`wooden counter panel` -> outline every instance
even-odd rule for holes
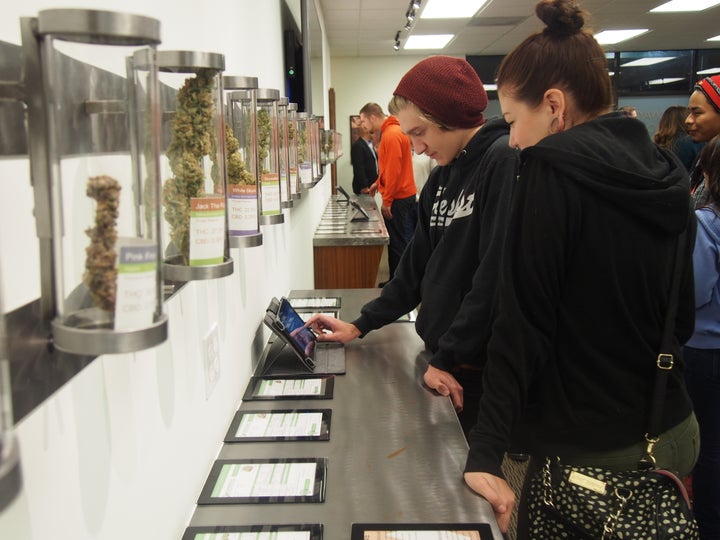
[[[314,285],[316,289],[333,289],[372,288],[376,286],[378,270],[384,247],[383,245],[373,245],[363,246],[353,245],[351,246],[328,246],[314,247]]]

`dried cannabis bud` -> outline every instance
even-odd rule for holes
[[[189,251],[190,199],[204,195],[204,186],[205,176],[203,166],[203,157],[212,153],[217,143],[212,130],[215,111],[213,92],[215,70],[201,69],[195,76],[186,79],[184,86],[178,91],[178,105],[173,124],[172,139],[167,151],[173,176],[164,183],[163,192],[165,209],[164,215],[170,227],[170,236],[173,243],[181,253],[185,264],[189,264]]]
[[[225,139],[226,143],[227,175],[229,184],[253,185],[256,183],[253,175],[248,169],[239,152],[240,146],[238,141],[235,137],[230,127],[226,125],[226,132]]]
[[[117,274],[115,245],[118,237],[117,226],[118,211],[121,187],[118,181],[108,176],[98,176],[89,178],[86,191],[87,196],[97,201],[95,216],[95,227],[85,230],[91,241],[86,250],[85,270],[82,281],[87,285],[95,306],[106,311],[114,311],[115,306],[117,282]]]
[[[299,131],[298,144],[298,162],[303,164],[306,160],[307,144],[307,133],[306,129],[302,129]]]
[[[272,135],[272,127],[269,112],[263,108],[259,108],[257,112],[258,136],[258,156],[261,166],[261,170],[260,174],[266,174],[270,171],[265,168],[265,161],[269,154]]]

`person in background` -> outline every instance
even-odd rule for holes
[[[701,153],[698,164],[706,183],[707,205],[695,211],[698,225],[693,258],[695,281],[695,331],[683,350],[686,364],[686,384],[694,406],[700,428],[700,454],[692,473],[693,507],[702,539],[720,539],[720,134],[706,144]]]
[[[508,126],[503,119],[485,120],[483,115],[488,99],[483,85],[473,68],[465,60],[444,56],[431,56],[417,64],[404,75],[394,93],[390,110],[396,110],[402,128],[409,136],[416,151],[427,155],[437,162],[420,196],[417,229],[400,262],[395,278],[384,287],[380,296],[363,307],[359,318],[350,323],[322,315],[312,315],[307,324],[313,326],[321,340],[348,342],[393,322],[420,305],[415,327],[427,349],[429,364],[424,376],[426,385],[451,398],[465,432],[475,420],[486,347],[495,313],[495,294],[500,276],[499,271],[509,207],[516,176],[518,152],[508,146]]]
[[[356,195],[369,193],[370,187],[375,181],[378,175],[377,160],[372,141],[372,135],[361,122],[360,130],[360,134],[356,141],[351,145],[351,162],[353,169],[353,176],[352,185],[353,191]]]
[[[687,134],[685,120],[688,116],[690,111],[687,107],[679,105],[668,107],[663,113],[660,119],[657,130],[653,137],[655,143],[673,152],[681,161],[687,170],[690,171],[702,147],[702,143],[697,143]]]
[[[636,107],[632,106],[622,106],[617,109],[619,112],[623,112],[627,117],[637,119],[638,115]]]
[[[501,530],[506,531],[516,499],[501,471],[502,456],[512,443],[532,455],[518,510],[518,538],[538,538],[529,527],[529,484],[545,457],[559,456],[561,463],[621,471],[635,470],[645,453],[651,392],[654,385],[678,237],[688,232],[681,258],[682,270],[673,344],[674,368],[670,371],[659,441],[653,450],[658,465],[687,475],[694,465],[699,442],[698,427],[685,386],[680,346],[692,335],[694,315],[692,253],[695,220],[690,207],[687,172],[673,155],[653,143],[643,122],[613,111],[613,90],[603,49],[584,26],[586,14],[574,0],[541,0],[536,6],[536,14],[546,25],[545,29],[528,37],[502,60],[496,79],[501,110],[510,127],[510,144],[522,148],[520,173],[513,198],[498,295],[498,311],[489,341],[477,424],[471,429],[464,477],[467,484],[491,503]]]
[[[361,122],[366,130],[381,134],[377,148],[378,168],[378,178],[371,186],[369,192],[373,196],[378,190],[382,197],[381,210],[389,236],[388,256],[389,280],[393,279],[399,260],[412,236],[416,219],[415,198],[417,192],[414,181],[410,140],[402,131],[396,117],[386,115],[377,103],[368,103],[360,111]]]
[[[714,75],[703,79],[697,82],[690,97],[688,107],[690,111],[685,121],[688,133],[696,143],[705,143],[720,133],[720,75]],[[690,172],[691,191],[693,195],[694,204],[696,209],[707,204],[704,178],[696,160]]]

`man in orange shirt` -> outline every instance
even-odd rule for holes
[[[417,190],[414,180],[411,144],[408,136],[403,133],[396,117],[386,115],[377,103],[368,103],[360,111],[361,122],[364,128],[373,133],[380,133],[380,142],[377,148],[378,162],[378,179],[370,186],[370,194],[374,195],[378,190],[382,197],[382,212],[389,235],[388,259],[390,280],[392,279],[400,259],[414,232],[416,221],[416,208],[415,204]]]

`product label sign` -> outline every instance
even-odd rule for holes
[[[256,185],[231,185],[228,185],[228,211],[229,233],[232,236],[243,236],[259,234],[258,212],[257,189]]]
[[[281,212],[280,189],[279,173],[268,173],[262,175],[261,184],[262,208],[262,214],[266,216],[280,214]]]
[[[300,180],[302,184],[308,184],[312,183],[312,166],[311,162],[305,162],[300,165],[299,169],[300,173]]]
[[[157,301],[157,247],[155,243],[147,240],[139,239],[122,239],[118,239],[118,264],[117,287],[114,326],[116,330],[127,330],[149,327],[152,323]]]
[[[190,237],[190,266],[202,266],[222,263],[224,259],[225,221],[225,198],[214,196],[191,198]]]

